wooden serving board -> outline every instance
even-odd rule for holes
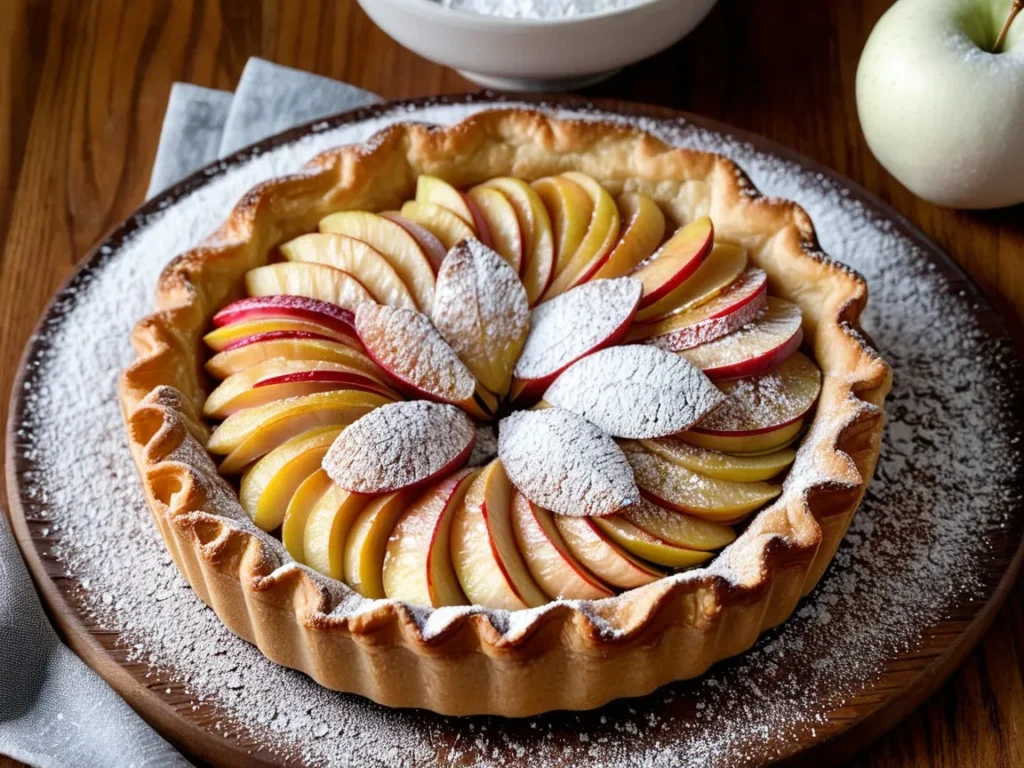
[[[489,718],[443,718],[427,713],[385,711],[357,697],[330,694],[352,724],[390,722],[398,748],[389,758],[369,754],[375,764],[515,764],[527,754],[546,764],[652,765],[677,761],[722,766],[752,765],[779,760],[832,763],[852,754],[910,712],[952,672],[984,632],[1009,591],[1024,556],[1024,505],[1018,492],[1001,494],[1001,508],[978,511],[978,529],[986,544],[948,539],[937,544],[959,566],[947,573],[949,598],[931,612],[915,608],[896,620],[873,608],[879,587],[893,586],[893,604],[915,589],[914,574],[906,573],[879,548],[875,555],[889,573],[877,583],[850,575],[872,573],[863,541],[875,536],[891,550],[946,511],[921,502],[929,493],[910,493],[899,517],[921,524],[889,530],[899,477],[888,476],[873,487],[838,560],[791,621],[763,637],[751,653],[716,666],[704,679],[676,684],[639,700],[613,703],[592,713],[555,713],[520,722]],[[322,753],[279,742],[215,692],[201,700],[177,664],[141,662],[129,607],[105,612],[84,580],[73,538],[66,539],[50,494],[30,438],[40,418],[29,395],[38,385],[39,363],[63,343],[55,329],[74,319],[77,297],[129,254],[130,243],[159,222],[161,209],[195,205],[195,194],[215,181],[252,172],[253,164],[314,135],[340,135],[396,108],[390,103],[289,131],[193,176],[147,204],[96,247],[47,310],[24,355],[8,417],[7,474],[13,529],[54,621],[70,646],[166,737],[196,760],[220,766],[315,764]],[[902,244],[909,270],[902,280],[940,280],[947,297],[977,314],[978,347],[1010,356],[985,386],[1011,395],[1000,428],[1005,441],[1024,435],[1024,398],[1018,390],[1022,371],[1002,324],[974,285],[942,251],[884,203],[826,169],[771,142],[698,117],[652,107],[590,103],[562,97],[542,99],[544,105],[570,110],[600,109],[654,128],[659,125],[729,152],[730,147],[746,157],[767,180],[782,172],[844,201],[846,212],[881,226]],[[869,669],[829,656],[829,608],[855,614],[867,626],[856,637],[879,639],[861,648],[862,654],[883,653]],[[1001,489],[1024,488],[1024,469],[1018,460],[1009,475],[984,480]],[[404,119],[418,119],[447,101],[399,102]],[[452,105],[501,101],[488,95],[450,99]],[[310,686],[301,674],[282,671],[285,686]],[[758,693],[758,700],[742,702],[728,696],[741,687]],[[766,728],[765,710],[772,710],[786,728]],[[233,653],[252,653],[243,641],[227,636]],[[131,466],[126,447],[116,458],[119,468]],[[896,380],[912,371],[912,361],[901,361]],[[199,598],[181,589],[173,599],[195,602]],[[915,451],[943,450],[922,439]],[[966,418],[961,427],[967,434],[981,423]],[[805,648],[794,664],[786,648]],[[109,387],[109,381],[82,381],[81,386]],[[964,407],[984,407],[985,394],[979,390],[977,404]],[[921,546],[907,541],[907,551],[922,552]],[[893,633],[899,648],[884,648]],[[145,516],[144,508],[122,512]]]

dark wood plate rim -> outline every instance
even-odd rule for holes
[[[893,222],[901,232],[925,252],[987,312],[986,330],[993,336],[1003,336],[1024,344],[1024,335],[1014,318],[1001,316],[959,264],[894,208],[866,189],[817,162],[771,140],[701,116],[654,105],[560,95],[503,95],[487,91],[478,93],[388,101],[299,125],[205,166],[140,206],[132,215],[114,227],[87,253],[45,308],[21,356],[10,399],[5,444],[7,485],[12,529],[51,619],[66,643],[151,724],[156,722],[162,735],[186,753],[216,763],[233,763],[239,757],[238,748],[226,739],[183,717],[151,688],[142,685],[106,651],[82,622],[75,609],[47,573],[44,559],[36,547],[22,504],[16,463],[15,424],[21,422],[25,407],[23,383],[40,340],[39,333],[46,319],[57,312],[58,302],[84,271],[99,268],[151,217],[181,198],[255,156],[313,133],[375,118],[399,107],[409,109],[409,118],[415,121],[417,110],[431,105],[469,103],[522,104],[611,113],[628,118],[686,121],[698,127],[730,137],[826,177],[851,191],[875,213]],[[954,672],[991,624],[1008,595],[1024,562],[1024,539],[1022,535],[1012,559],[986,600],[979,603],[970,621],[902,689],[880,697],[876,705],[831,736],[805,746],[795,745],[779,756],[786,764],[836,763],[863,748],[914,710]],[[269,756],[245,753],[249,765],[271,766],[279,763]],[[930,635],[936,627],[928,627],[923,634]]]

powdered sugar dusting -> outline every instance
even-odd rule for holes
[[[544,394],[545,401],[583,416],[614,437],[639,438],[656,438],[686,430],[725,401],[725,397],[701,371],[678,356],[652,346],[632,345],[603,349],[571,365]]]
[[[533,379],[552,375],[608,340],[631,319],[643,289],[641,282],[630,278],[619,278],[608,280],[594,280],[572,289],[535,307],[531,314],[531,330],[514,374],[521,379]]]
[[[554,407],[533,411],[522,411],[511,414],[499,423],[498,454],[513,484],[530,501],[557,514],[572,516],[601,516],[611,514],[636,503],[639,495],[630,467],[614,440],[593,424],[570,411]]]
[[[988,312],[967,284],[945,276],[893,223],[878,219],[831,179],[683,122],[639,121],[640,126],[675,144],[721,152],[735,158],[764,192],[799,201],[812,214],[825,250],[866,276],[872,295],[863,323],[896,372],[879,470],[827,575],[797,613],[741,658],[717,666],[701,680],[670,685],[642,699],[617,702],[591,713],[558,713],[514,722],[495,718],[443,718],[428,713],[388,710],[360,698],[326,691],[304,676],[276,665],[230,633],[180,578],[151,520],[128,452],[114,389],[118,373],[135,357],[128,340],[132,324],[151,310],[155,279],[169,260],[217,226],[240,195],[259,180],[289,172],[324,148],[363,140],[385,125],[404,119],[451,123],[482,105],[458,104],[394,110],[367,122],[333,129],[326,121],[304,140],[264,152],[224,173],[224,163],[209,170],[210,181],[144,219],[138,235],[120,248],[102,247],[95,269],[82,273],[58,299],[28,363],[20,416],[14,423],[17,470],[24,508],[37,537],[56,539],[53,555],[78,584],[77,601],[99,627],[119,632],[129,658],[152,665],[153,680],[172,680],[184,705],[210,711],[210,729],[263,754],[324,766],[436,764],[508,766],[731,766],[760,764],[769,758],[766,735],[790,740],[835,732],[827,714],[867,690],[892,652],[918,648],[925,628],[951,615],[951,606],[993,583],[986,565],[1010,535],[1020,533],[1021,475],[1019,396],[1006,382],[1021,379],[1015,353],[1005,339],[993,338]],[[422,614],[422,630],[430,635],[473,608],[453,607]],[[508,615],[509,628],[526,624],[533,610]]]
[[[323,467],[334,482],[342,488],[359,493],[386,493],[425,482],[469,455],[476,433],[473,422],[458,407],[419,400],[388,404],[372,411],[351,424],[332,444],[323,461]]]

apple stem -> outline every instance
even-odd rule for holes
[[[1014,0],[1013,4],[993,46],[993,53],[999,53],[1011,26],[1017,16],[1024,8],[1024,0]]]

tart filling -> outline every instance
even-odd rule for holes
[[[533,608],[557,599],[593,600],[653,582],[670,572],[702,565],[735,539],[738,527],[779,495],[798,440],[822,390],[821,370],[801,348],[804,318],[798,306],[770,293],[764,274],[739,245],[717,240],[711,217],[676,223],[651,197],[634,191],[615,196],[586,173],[568,172],[531,181],[502,176],[463,190],[431,175],[419,175],[414,198],[393,211],[347,211],[326,215],[317,228],[278,245],[268,263],[245,273],[245,296],[219,308],[205,337],[208,373],[219,381],[202,408],[214,427],[205,447],[218,458],[220,474],[238,483],[240,504],[259,528],[278,536],[293,559],[369,598],[394,598],[416,606],[474,605],[503,609]]]

